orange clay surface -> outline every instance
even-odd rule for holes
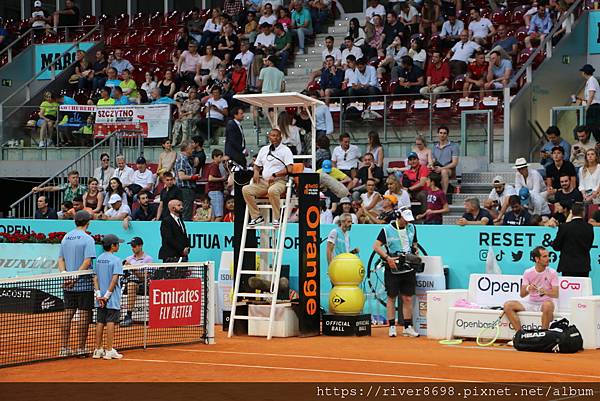
[[[371,337],[345,337],[275,338],[269,341],[262,337],[239,336],[229,339],[220,326],[216,326],[216,345],[197,344],[179,345],[138,350],[123,350],[124,358],[120,360],[69,359],[50,361],[0,369],[0,381],[60,381],[89,382],[97,379],[91,370],[102,366],[102,381],[140,382],[191,381],[278,381],[287,382],[310,381],[357,381],[395,381],[418,382],[428,381],[541,382],[559,381],[563,382],[600,381],[600,372],[598,365],[600,350],[587,350],[574,354],[523,353],[507,346],[479,347],[471,340],[457,346],[441,345],[436,341],[425,338],[388,338],[387,327],[373,328]]]

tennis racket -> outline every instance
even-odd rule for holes
[[[500,325],[501,321],[504,316],[504,312],[503,311],[499,318],[492,322],[488,327],[484,327],[480,332],[476,340],[477,345],[484,347],[491,346],[495,343],[500,333]]]

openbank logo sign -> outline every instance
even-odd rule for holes
[[[149,306],[150,312],[149,326],[154,328],[157,327],[174,327],[196,325],[200,324],[201,310],[202,284],[201,279],[194,279],[160,280],[152,280],[150,284],[150,302]]]
[[[469,286],[469,298],[473,300],[476,304],[483,306],[502,306],[507,300],[520,299],[521,276],[513,275],[494,275],[482,274],[480,275],[471,275]]]

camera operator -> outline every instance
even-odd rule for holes
[[[395,324],[396,300],[399,294],[401,295],[404,324],[403,336],[418,337],[419,335],[413,327],[412,316],[413,297],[416,290],[416,272],[417,266],[422,266],[421,260],[416,254],[418,248],[416,230],[412,213],[408,206],[395,211],[395,219],[382,229],[373,246],[374,251],[381,257],[385,267],[384,280],[387,297],[387,316],[389,323],[389,337],[397,337]]]

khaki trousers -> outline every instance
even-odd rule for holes
[[[267,181],[261,178],[259,183],[252,183],[243,187],[242,190],[243,196],[249,209],[250,217],[253,219],[257,218],[260,214],[256,201],[256,197],[261,197],[268,196],[269,201],[273,209],[273,219],[280,219],[280,195],[286,191],[286,179],[279,179],[275,181],[270,185]]]

